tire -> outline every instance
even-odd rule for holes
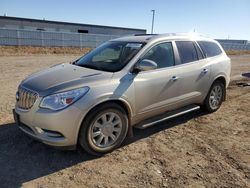
[[[217,111],[220,107],[225,97],[226,92],[225,87],[225,85],[220,81],[215,81],[211,87],[207,95],[203,105],[203,108],[210,113]]]
[[[124,109],[120,106],[114,103],[107,103],[93,109],[86,117],[82,125],[79,133],[79,137],[78,141],[80,146],[86,151],[91,154],[98,156],[108,153],[114,150],[120,146],[124,140],[127,134],[128,130],[128,117]]]

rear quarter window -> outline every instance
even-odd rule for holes
[[[222,53],[222,51],[218,45],[216,43],[207,41],[197,41],[197,42],[201,48],[204,53],[206,57],[211,57],[216,56]]]

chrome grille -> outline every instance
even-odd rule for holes
[[[16,100],[17,98],[17,105],[19,108],[27,110],[31,108],[34,104],[38,96],[39,95],[35,92],[24,88],[19,88],[18,90]]]

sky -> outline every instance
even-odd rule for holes
[[[155,9],[155,16],[154,33],[197,32],[213,38],[232,39],[245,39],[250,40],[250,0],[0,0],[0,15],[6,14],[7,16],[31,18],[70,22],[90,24],[105,25],[123,27],[147,29],[148,34],[151,32],[152,15],[151,9]]]

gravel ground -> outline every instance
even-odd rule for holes
[[[33,140],[22,133],[13,122],[11,111],[15,102],[15,91],[21,80],[31,73],[58,63],[66,63],[77,58],[77,55],[27,55],[25,56],[0,56],[0,183],[0,187],[122,187],[250,187],[250,87],[239,87],[235,84],[243,79],[239,76],[242,72],[250,72],[250,55],[232,56],[232,81],[228,89],[228,95],[220,110],[212,114],[207,114],[201,111],[194,112],[165,122],[143,130],[135,130],[135,137],[127,139],[124,145],[114,152],[100,158],[96,158],[81,151],[62,151],[54,149]]]

